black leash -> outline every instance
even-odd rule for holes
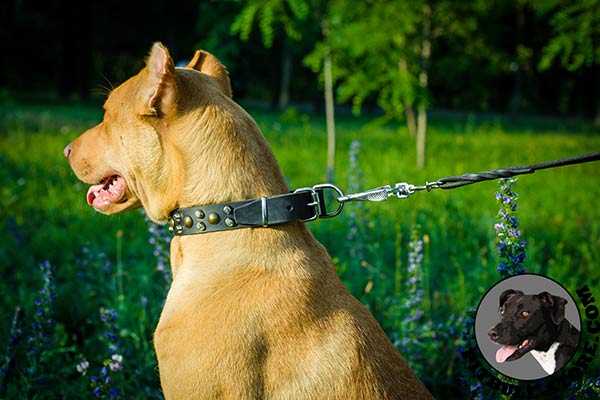
[[[406,183],[398,183],[393,187],[389,185],[384,186],[354,194],[342,196],[336,200],[341,203],[352,201],[380,201],[387,200],[390,196],[395,196],[399,198],[406,198],[417,191],[425,190],[430,191],[433,189],[452,189],[479,182],[511,177],[524,174],[530,174],[538,170],[576,164],[591,162],[600,160],[600,151],[536,164],[520,166],[515,166],[476,173],[472,173],[455,176],[444,177],[432,182],[426,182],[425,185],[419,186]]]
[[[521,166],[515,166],[474,173],[446,177],[418,186],[404,182],[383,186],[357,193],[345,195],[338,187],[332,184],[321,184],[310,187],[297,189],[293,193],[247,200],[179,209],[169,213],[169,231],[178,236],[253,227],[264,227],[294,221],[310,221],[320,218],[331,218],[340,214],[345,203],[353,201],[383,201],[393,196],[402,199],[406,198],[418,191],[437,189],[451,189],[479,182],[533,173],[539,170],[589,162],[600,160],[600,151],[562,159]],[[325,190],[333,191],[336,196],[337,208],[328,212]]]
[[[488,180],[493,180],[501,178],[507,178],[523,174],[530,174],[540,170],[600,160],[600,152],[590,153],[541,163],[521,166],[515,166],[476,173],[471,173],[458,176],[453,176],[441,178],[437,181],[438,187],[442,189],[450,189]]]

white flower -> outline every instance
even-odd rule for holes
[[[76,366],[77,371],[83,375],[85,376],[89,367],[89,362],[86,360],[84,360]]]
[[[122,355],[118,354],[114,354],[110,357],[113,361],[108,363],[109,368],[114,372],[118,371],[122,369],[122,362],[123,358]]]

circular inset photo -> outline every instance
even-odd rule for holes
[[[523,274],[506,278],[495,285],[485,294],[478,307],[475,319],[475,334],[478,347],[486,361],[498,372],[508,377],[520,380],[534,380],[547,377],[557,372],[567,364],[576,352],[579,342],[581,327],[581,318],[575,302],[567,290],[555,281],[542,275],[530,274]]]

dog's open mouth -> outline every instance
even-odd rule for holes
[[[99,211],[105,211],[111,204],[120,203],[125,201],[126,185],[124,178],[119,175],[113,175],[104,179],[98,184],[90,187],[87,193],[87,201],[90,206]]]
[[[498,363],[502,363],[506,361],[512,361],[518,359],[526,353],[532,348],[533,344],[533,339],[526,339],[518,345],[503,345],[496,353],[496,360]]]

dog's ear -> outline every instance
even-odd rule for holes
[[[509,289],[507,290],[506,290],[500,295],[499,300],[499,307],[502,308],[506,302],[507,301],[512,297],[516,295],[523,295],[524,293],[519,290]]]
[[[186,68],[194,69],[198,71],[214,78],[218,86],[225,95],[232,98],[232,93],[230,81],[227,70],[221,62],[213,55],[203,50],[197,50],[193,58],[188,64]]]
[[[550,311],[550,315],[551,319],[554,324],[558,325],[564,320],[565,316],[565,307],[567,300],[561,297],[553,295],[547,292],[540,292],[537,296],[540,300]]]
[[[141,110],[139,110],[140,115],[155,116],[161,116],[167,114],[175,108],[177,97],[177,88],[179,79],[176,73],[173,61],[166,47],[157,42],[153,46],[148,57],[146,64],[146,77],[140,93]]]

